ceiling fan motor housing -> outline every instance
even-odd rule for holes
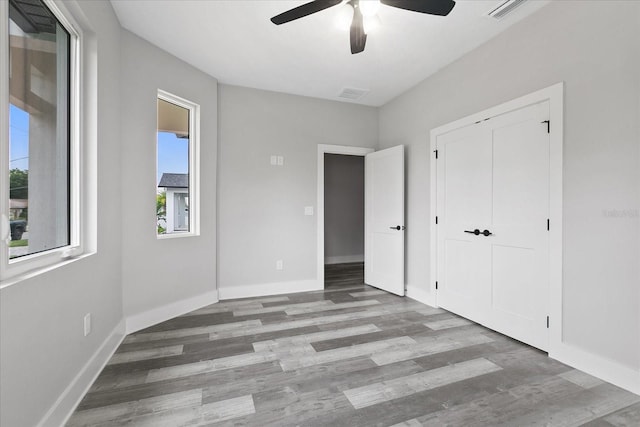
[[[448,15],[455,5],[455,0],[378,0],[381,4],[409,11],[442,16]],[[277,25],[293,21],[337,5],[344,2],[341,0],[315,0],[284,12],[271,18],[272,22]],[[364,51],[366,43],[367,35],[365,31],[363,10],[360,0],[347,0],[346,5],[350,5],[353,9],[353,15],[350,28],[350,42],[352,55]],[[374,15],[377,4],[371,1],[373,8],[365,8],[365,13]]]

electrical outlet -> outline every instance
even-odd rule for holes
[[[283,270],[283,260],[277,260],[276,263],[276,270]]]
[[[87,313],[84,317],[84,335],[85,337],[90,334],[91,330],[91,313]]]

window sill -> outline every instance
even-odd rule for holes
[[[157,240],[173,239],[178,238],[195,237],[199,236],[199,233],[191,232],[173,232],[175,233],[157,235]]]
[[[61,260],[58,262],[45,267],[37,268],[10,278],[0,281],[0,290],[4,290],[4,289],[24,281],[29,280],[59,268],[76,262],[96,254],[96,252],[87,252],[75,257]]]

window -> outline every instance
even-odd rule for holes
[[[1,251],[2,269],[0,279],[53,262],[59,262],[62,255],[69,256],[69,249],[78,247],[77,193],[73,189],[77,176],[73,169],[78,167],[75,157],[78,141],[74,129],[78,125],[77,106],[75,102],[77,75],[75,71],[78,35],[51,2],[39,0],[11,0],[0,4],[2,22],[0,26],[2,31],[0,55],[2,68],[0,87],[4,95],[0,112],[2,135],[1,196],[0,203],[3,223]]]
[[[198,140],[197,136],[199,109],[197,105],[163,91],[159,91],[157,103],[157,145],[156,208],[156,231],[159,238],[198,235],[198,195],[197,191],[198,179],[197,161],[198,149]]]

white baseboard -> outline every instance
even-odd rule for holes
[[[218,290],[214,290],[203,294],[178,301],[159,307],[137,314],[126,317],[126,333],[130,334],[162,322],[189,312],[217,302],[218,302]]]
[[[103,369],[125,337],[125,323],[122,319],[105,340],[62,393],[55,403],[49,410],[38,424],[39,427],[58,426],[64,426],[67,422],[91,386]]]
[[[549,356],[576,369],[580,370],[636,394],[640,395],[640,371],[620,364],[605,357],[599,356],[574,346],[563,343],[554,350],[549,352]]]
[[[306,280],[268,283],[227,287],[219,287],[220,300],[226,300],[230,299],[254,297],[273,295],[312,291],[325,289],[323,284],[319,285],[317,280],[313,279],[311,280]]]
[[[406,290],[406,296],[417,301],[430,306],[435,307],[435,298],[433,294],[415,286],[407,285]]]
[[[357,255],[332,256],[325,257],[325,264],[338,264],[345,263],[364,262],[364,254]]]

